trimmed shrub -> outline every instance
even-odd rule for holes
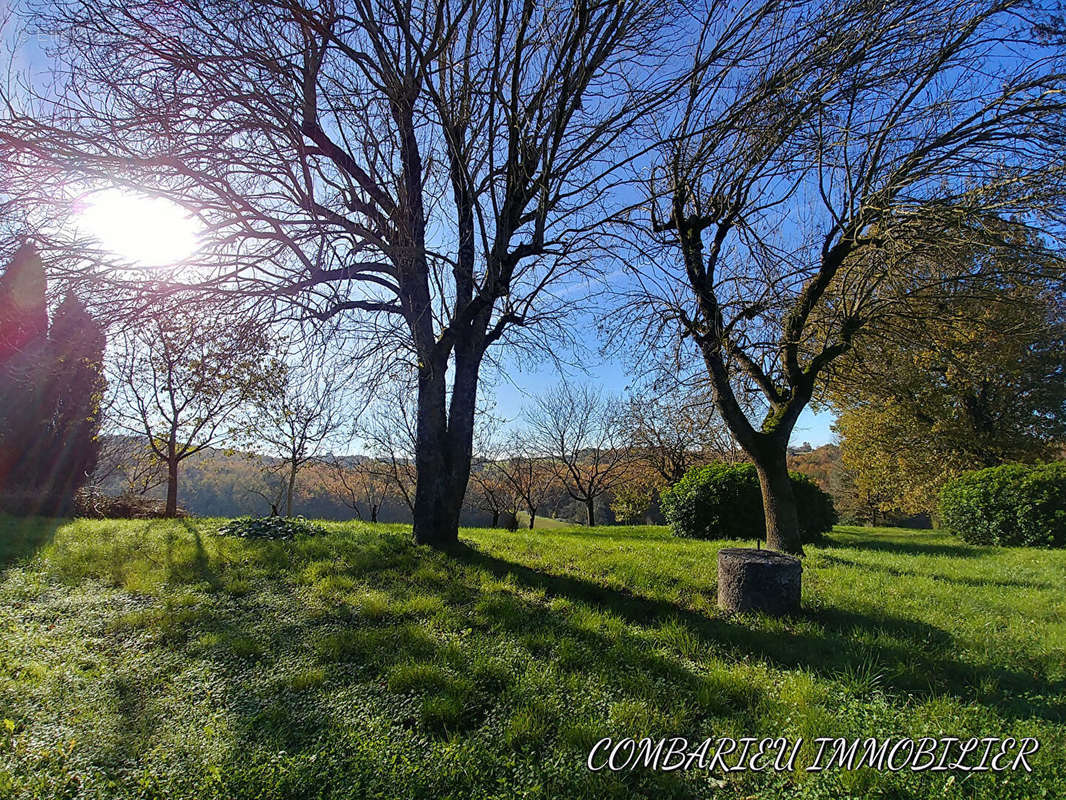
[[[760,485],[754,464],[735,464],[717,463],[691,469],[680,481],[661,493],[661,506],[664,517],[676,536],[703,539],[765,539],[765,525]],[[837,515],[830,496],[819,488],[810,478],[799,473],[790,473],[803,543],[814,543],[836,523]]]
[[[304,534],[314,535],[327,533],[324,528],[308,521],[302,517],[290,517],[270,516],[257,518],[247,517],[234,519],[222,525],[218,530],[219,534],[254,539],[291,539]]]
[[[944,526],[968,543],[985,545],[1051,547],[1066,547],[1066,461],[1038,465],[1009,464],[966,473],[946,484],[940,493],[940,513]]]

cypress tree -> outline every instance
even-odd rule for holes
[[[49,330],[46,302],[46,276],[41,260],[32,245],[24,244],[0,279],[0,512],[62,514],[71,510],[74,493],[83,485],[97,462],[100,406],[104,388],[102,365],[105,343],[104,331],[72,293],[68,293],[56,311]]]
[[[44,408],[50,415],[46,422],[46,432],[38,461],[41,471],[38,478],[45,500],[45,509],[50,513],[65,513],[71,508],[75,492],[84,484],[95,467],[99,454],[100,407],[105,385],[102,367],[105,344],[104,331],[73,293],[68,293],[54,314],[48,336],[49,372],[45,383]]]
[[[33,246],[27,243],[20,247],[11,263],[0,277],[0,510],[25,513],[36,510],[38,466],[35,458],[44,434],[43,400],[48,344],[47,336],[46,279],[42,262]]]

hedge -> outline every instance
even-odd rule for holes
[[[1066,547],[1066,461],[1037,465],[1010,464],[965,473],[944,485],[940,495],[940,515],[944,526],[968,543],[982,545],[1051,547]]]
[[[717,463],[691,469],[676,483],[661,492],[662,513],[676,536],[703,539],[765,539],[765,524],[760,486],[756,469],[753,464],[732,464]],[[831,497],[806,476],[799,473],[790,473],[803,543],[817,542],[823,533],[828,532],[838,519]]]

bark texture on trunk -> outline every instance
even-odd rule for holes
[[[594,499],[586,499],[586,506],[587,526],[592,528],[595,524],[595,514]]]
[[[787,450],[774,448],[755,457],[755,464],[760,483],[765,521],[767,548],[800,556],[803,552],[796,502],[787,467]]]
[[[419,375],[417,406],[416,477],[415,498],[413,510],[415,543],[445,548],[457,543],[459,519],[468,482],[473,444],[473,429],[479,357],[457,349],[450,403],[446,403],[447,389],[445,375],[447,364],[445,358],[424,366]]]
[[[164,512],[164,516],[168,518],[176,517],[177,511],[178,468],[178,461],[176,457],[169,457],[167,467],[167,486],[166,503]]]
[[[296,468],[290,466],[289,478],[286,489],[286,516],[291,517],[292,515],[294,490],[297,473]]]

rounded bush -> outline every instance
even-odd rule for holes
[[[754,464],[732,464],[716,463],[691,469],[676,483],[661,492],[661,506],[664,517],[676,536],[704,539],[765,539],[765,525],[760,485]],[[800,525],[801,539],[804,543],[815,542],[837,522],[837,516],[831,497],[806,476],[790,472]]]
[[[1038,465],[1009,464],[965,473],[944,485],[940,495],[940,515],[945,526],[968,543],[985,545],[1051,547],[1066,547],[1066,461]]]

